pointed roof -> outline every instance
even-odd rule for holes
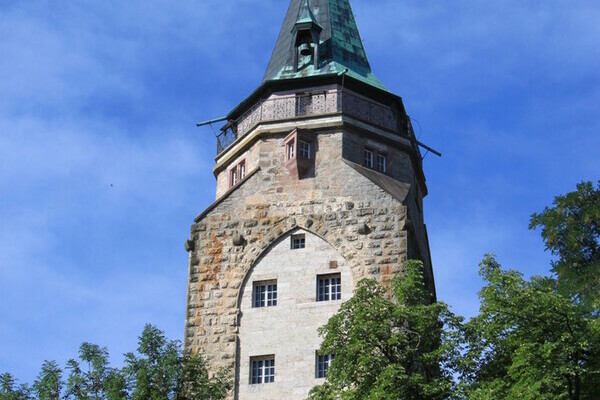
[[[385,86],[373,75],[363,45],[349,0],[291,0],[290,5],[265,75],[263,81],[287,79],[334,74],[343,74],[347,69],[346,75],[382,90],[387,90]],[[293,30],[296,23],[316,23],[322,30],[320,37],[320,57],[319,68],[315,69],[312,65],[298,72],[294,72],[293,64],[294,54]]]

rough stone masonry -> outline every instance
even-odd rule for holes
[[[185,246],[189,253],[189,272],[184,351],[203,353],[212,370],[226,368],[235,386],[229,397],[236,400],[303,400],[313,386],[322,383],[328,360],[335,356],[317,353],[321,340],[317,331],[351,295],[358,281],[370,277],[384,284],[401,271],[406,258],[422,259],[429,288],[435,297],[435,289],[422,203],[427,191],[419,146],[401,98],[389,92],[371,71],[348,0],[292,0],[261,86],[229,113],[218,139],[214,171],[217,183],[216,201],[196,218]]]
[[[314,178],[293,180],[284,166],[286,153],[282,134],[259,138],[245,156],[256,154],[259,159],[254,169],[240,182],[197,219],[191,230],[192,249],[190,253],[187,319],[185,337],[185,349],[191,351],[201,351],[213,367],[226,367],[239,386],[248,379],[240,375],[240,365],[248,361],[239,359],[240,350],[239,341],[242,293],[247,284],[247,277],[276,243],[290,232],[300,229],[324,240],[342,257],[349,269],[354,283],[365,277],[372,277],[384,283],[401,270],[401,265],[411,251],[408,243],[409,237],[423,236],[422,216],[417,205],[416,193],[408,183],[385,186],[386,190],[368,178],[370,172],[344,156],[344,149],[356,148],[356,142],[369,143],[371,139],[356,134],[347,129],[343,131],[322,129],[316,136]],[[411,166],[405,154],[386,146],[389,156],[390,174],[406,175]],[[265,326],[265,334],[275,336],[288,334],[270,330]],[[314,380],[305,384],[310,388],[315,384]],[[381,174],[380,179],[395,179]],[[281,274],[285,274],[285,266],[281,265]],[[413,234],[417,225],[419,235]],[[427,244],[421,239],[421,248]],[[312,322],[298,320],[299,324]],[[420,247],[418,241],[411,246]],[[327,311],[332,314],[336,309]]]

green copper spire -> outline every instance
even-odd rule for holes
[[[380,89],[387,90],[383,84],[373,75],[363,45],[349,0],[291,0],[291,2],[263,81],[300,78],[304,77],[337,74],[343,73],[347,70],[346,75]],[[298,60],[295,38],[295,28],[302,25],[311,25],[320,29],[320,33],[317,63],[306,62],[301,68],[294,68]]]

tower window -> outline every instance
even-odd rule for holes
[[[341,300],[341,275],[338,273],[335,274],[319,275],[317,277],[317,295],[316,297],[318,302],[324,301]]]
[[[239,179],[241,180],[245,178],[246,172],[245,160],[243,161],[241,161],[238,166],[239,174]]]
[[[292,235],[291,240],[291,249],[293,250],[300,249],[304,249],[306,244],[305,239],[305,235],[303,234],[299,234],[297,235]]]
[[[327,371],[335,357],[335,354],[331,353],[332,354],[319,355],[317,351],[316,360],[316,378],[325,378]]]
[[[250,383],[253,384],[271,383],[274,382],[275,372],[275,355],[270,356],[250,357],[251,370]]]
[[[387,157],[385,153],[374,150],[370,148],[365,147],[363,155],[363,165],[368,168],[373,169],[377,171],[385,174],[387,171]]]
[[[230,187],[234,186],[246,177],[246,169],[245,160],[240,161],[235,167],[231,169],[230,174]]]
[[[285,151],[285,167],[288,171],[291,177],[299,179],[314,177],[315,159],[316,146],[312,144],[316,143],[316,134],[310,131],[294,129],[283,139],[283,151]]]
[[[230,175],[230,186],[235,186],[238,182],[238,173],[237,168],[235,168],[231,170]]]
[[[382,173],[386,173],[386,155],[384,154],[380,154],[378,153],[376,157],[377,161],[377,170]]]
[[[370,149],[365,148],[364,153],[364,165],[369,168],[373,169],[374,165],[374,151]]]
[[[300,157],[307,159],[311,159],[311,144],[308,142],[300,140],[298,144],[299,149],[298,149]]]
[[[272,307],[277,305],[277,281],[262,281],[260,282],[254,282],[253,287],[253,308]]]
[[[295,156],[295,143],[294,141],[290,141],[287,145],[287,159],[290,160],[294,158]]]

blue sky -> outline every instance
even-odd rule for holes
[[[33,381],[44,359],[55,359],[61,363],[76,355],[80,342],[89,341],[108,347],[115,365],[122,361],[122,353],[133,350],[145,322],[156,324],[172,339],[183,339],[187,262],[183,245],[194,217],[214,200],[215,182],[211,172],[216,146],[212,130],[195,128],[195,122],[224,115],[259,85],[289,3],[285,0],[75,1],[1,0],[0,13],[0,371],[10,371],[23,381]],[[444,153],[442,159],[430,155],[424,160],[429,189],[425,207],[439,298],[450,304],[457,313],[469,316],[477,312],[478,263],[486,252],[494,252],[502,264],[530,274],[547,274],[550,259],[537,232],[527,230],[530,214],[551,203],[553,196],[573,190],[578,181],[600,179],[600,4],[597,0],[494,1],[353,0],[353,7],[373,71],[390,90],[402,97],[421,140]]]

